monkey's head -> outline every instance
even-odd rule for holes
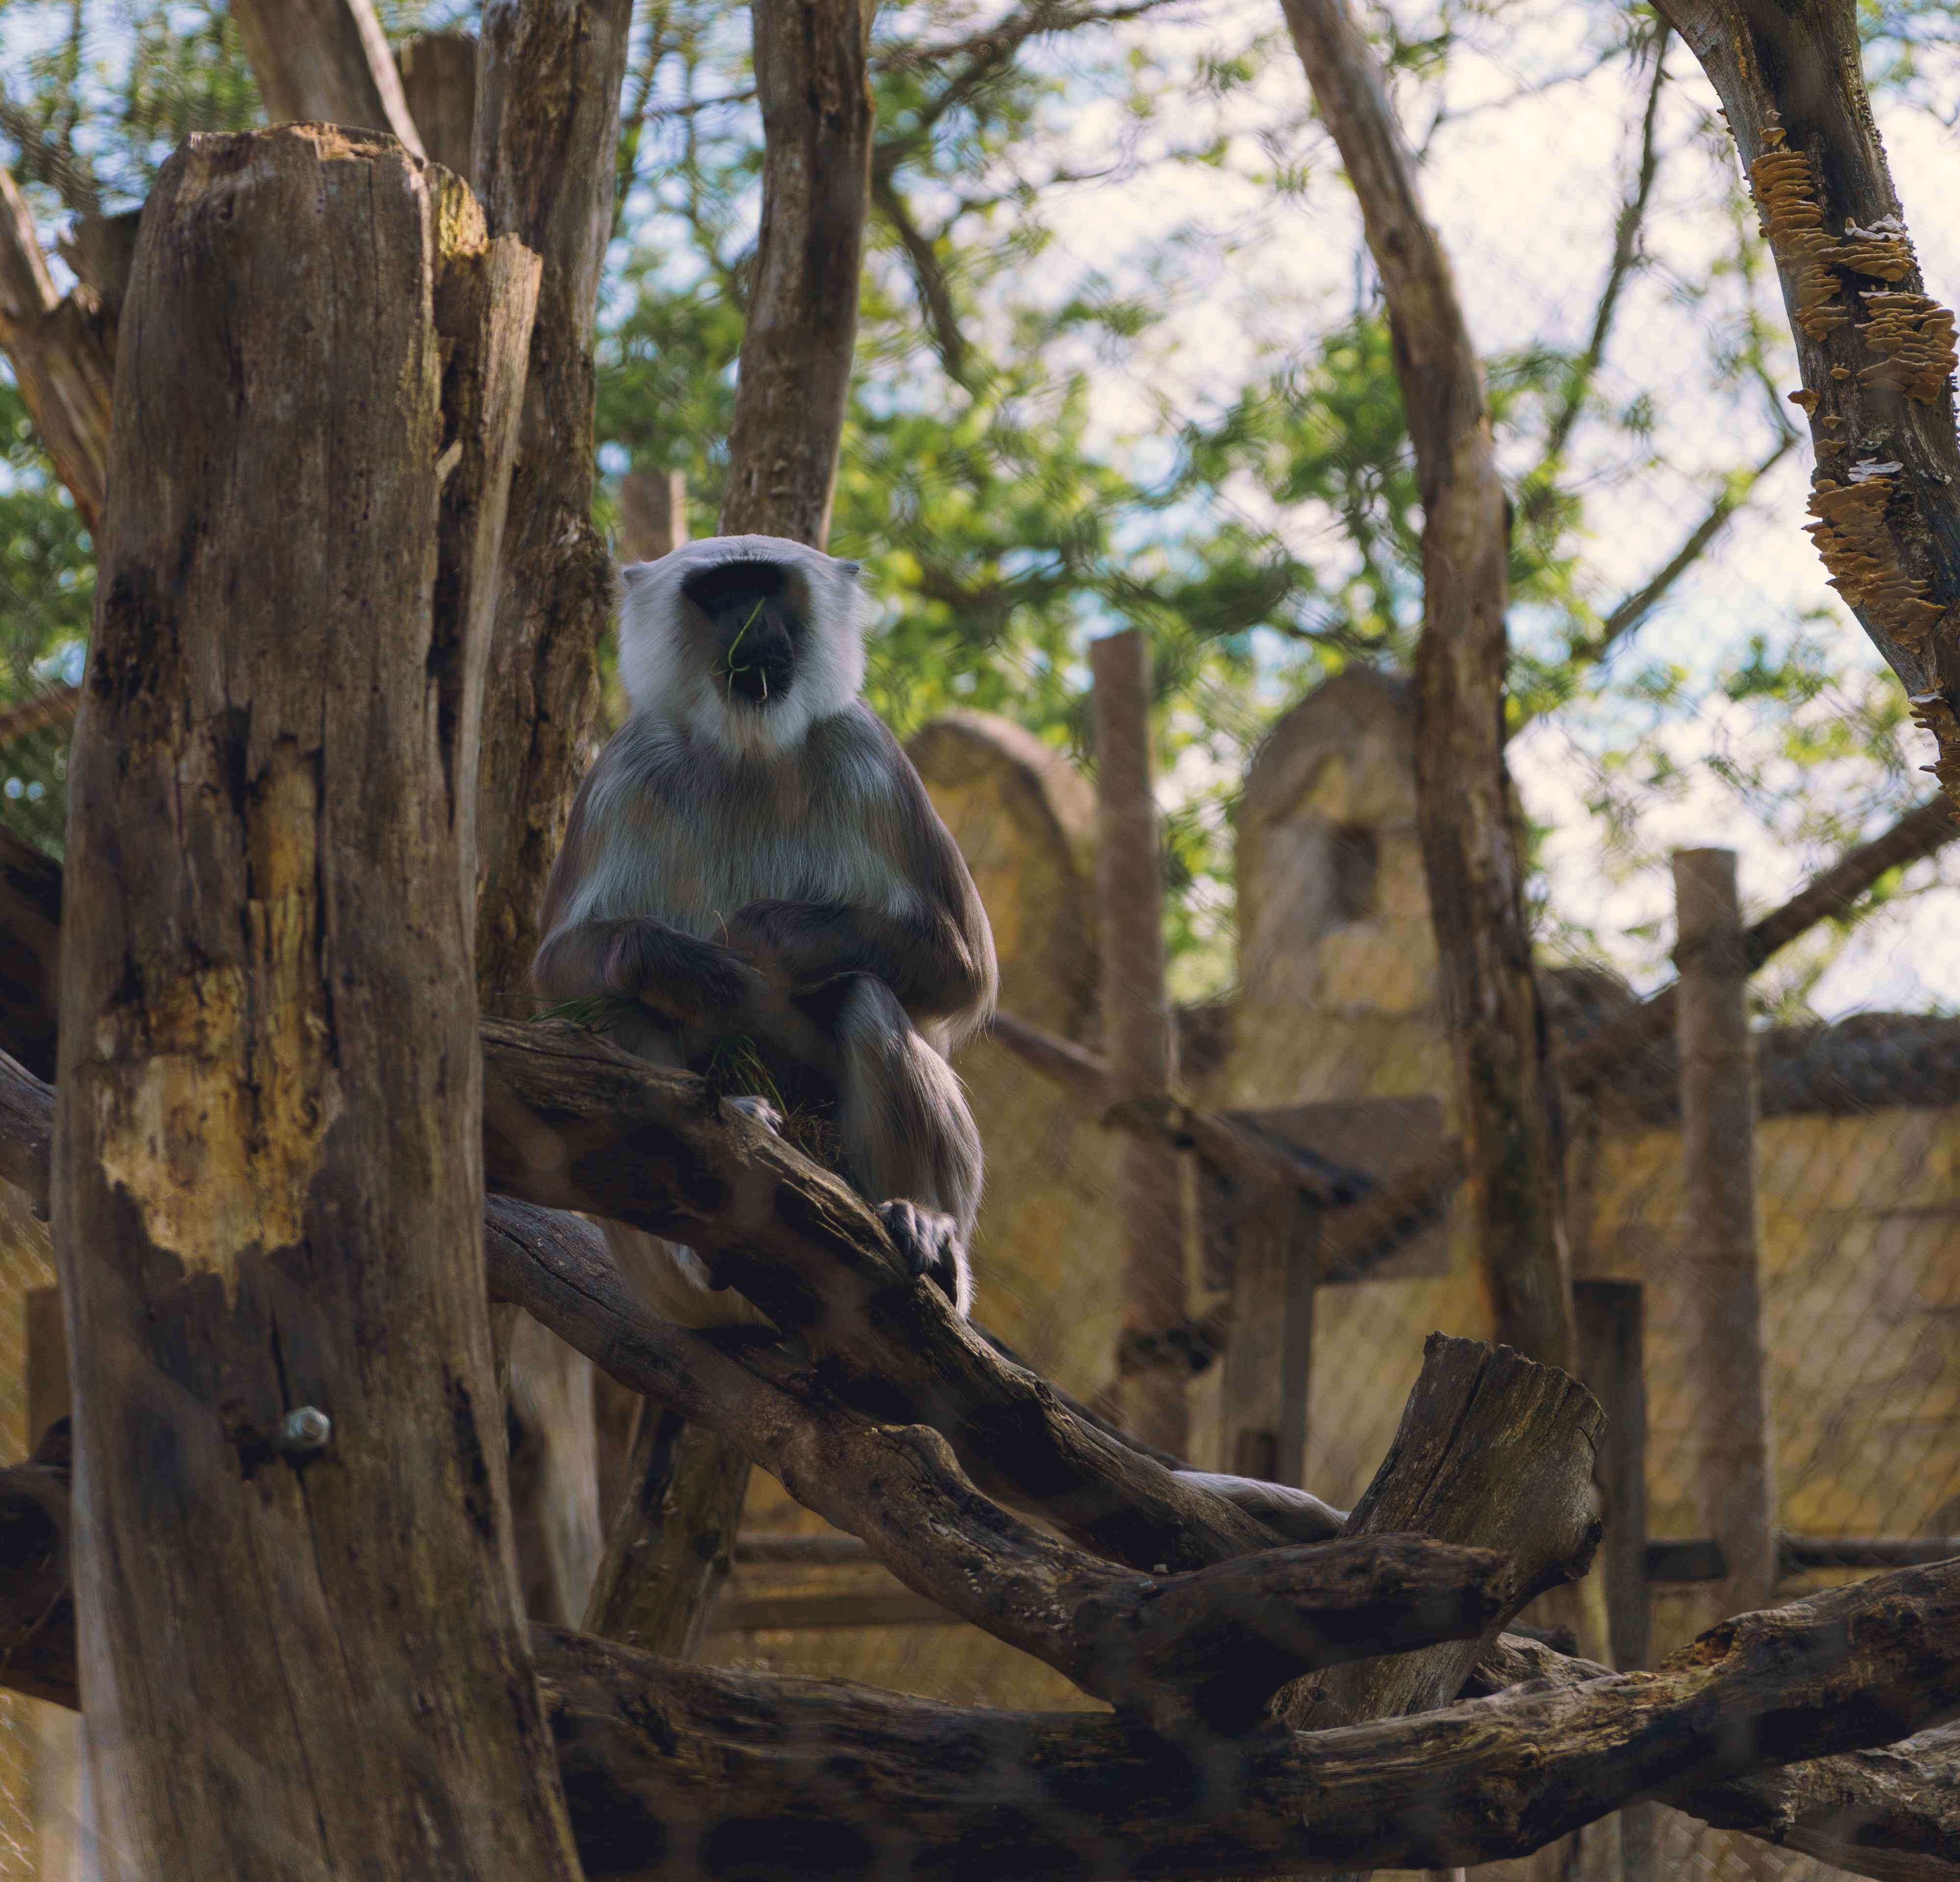
[[[623,568],[619,644],[621,675],[635,712],[679,720],[732,750],[762,756],[788,750],[800,744],[813,723],[845,709],[858,695],[865,664],[858,566],[786,539],[751,536],[705,539],[686,544],[656,561]]]

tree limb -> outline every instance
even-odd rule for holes
[[[1438,1868],[1515,1857],[1640,1796],[1651,1796],[1888,1882],[1951,1882],[1960,1834],[1952,1731],[1930,1731],[1880,1752],[1860,1748],[1960,1706],[1960,1567],[1895,1574],[1716,1629],[1656,1673],[1616,1676],[1508,1639],[1510,1666],[1541,1681],[1414,1718],[1303,1735],[1265,1726],[1238,1740],[1161,1736],[1121,1718],[960,1709],[849,1685],[686,1665],[549,1627],[532,1629],[533,1651],[584,1873],[593,1879],[651,1874],[672,1852],[714,1838],[719,1874],[794,1871],[816,1882],[856,1882],[895,1842],[908,1848],[911,1875],[948,1881],[1008,1872],[1027,1880],[1285,1874],[1352,1865]],[[65,1605],[65,1470],[44,1463],[0,1473],[0,1683],[72,1706],[76,1699],[71,1606]],[[1774,1769],[1795,1743],[1832,1754]]]
[[[611,1216],[693,1247],[788,1334],[806,1339],[824,1361],[826,1382],[845,1402],[940,1430],[981,1489],[1041,1514],[1098,1554],[1139,1568],[1194,1568],[1272,1543],[1276,1538],[1253,1519],[1071,1415],[1037,1377],[1004,1359],[930,1287],[917,1285],[901,1266],[870,1209],[841,1181],[749,1119],[721,1107],[702,1081],[655,1069],[560,1021],[521,1027],[485,1021],[485,1154],[492,1185],[524,1201]]]
[[[854,1414],[828,1393],[820,1374],[747,1336],[724,1341],[672,1326],[638,1310],[600,1236],[573,1218],[499,1199],[492,1202],[487,1259],[492,1291],[519,1304],[621,1382],[715,1431],[833,1525],[860,1536],[906,1586],[1063,1672],[1085,1690],[1168,1724],[1188,1710],[1215,1730],[1242,1730],[1281,1684],[1312,1667],[1477,1634],[1529,1598],[1500,1556],[1397,1536],[1265,1550],[1167,1578],[1112,1567],[1009,1516],[975,1492],[935,1431]]]
[[[756,80],[765,134],[761,225],[729,441],[730,468],[720,524],[724,533],[770,533],[822,548],[828,538],[838,456],[854,356],[874,120],[866,61],[873,8],[867,0],[757,0],[752,8]]]
[[[1481,363],[1467,330],[1446,253],[1423,213],[1411,157],[1383,88],[1380,69],[1344,0],[1284,0],[1284,14],[1313,94],[1354,190],[1386,301],[1423,502],[1424,620],[1415,661],[1418,818],[1452,1051],[1458,1118],[1476,1259],[1498,1339],[1545,1364],[1576,1369],[1576,1335],[1551,1084],[1521,893],[1522,879],[1503,750],[1508,506],[1497,463]]]
[[[92,289],[81,285],[65,297],[58,294],[40,248],[29,207],[10,174],[0,167],[0,342],[11,363],[24,403],[85,527],[94,534],[100,525],[105,498],[114,371],[114,327]]]
[[[1934,771],[1950,796],[1960,787],[1960,457],[1951,376],[1956,364],[1954,316],[1928,297],[1888,171],[1864,79],[1856,6],[1847,0],[1662,0],[1660,10],[1694,53],[1719,95],[1777,265],[1803,384],[1790,398],[1807,412],[1816,457],[1809,527],[1835,587],[1904,684],[1916,718],[1938,744]]]
[[[388,132],[419,158],[425,149],[406,103],[402,83],[371,0],[231,0],[230,11],[242,40],[270,123],[316,122]]]

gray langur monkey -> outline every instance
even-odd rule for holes
[[[967,1313],[972,1293],[967,1248],[982,1190],[982,1146],[947,1054],[991,1013],[998,979],[991,931],[964,861],[896,738],[859,697],[865,664],[858,566],[787,540],[750,536],[703,539],[622,572],[619,665],[632,712],[583,782],[546,890],[533,989],[554,1002],[605,997],[608,1034],[629,1050],[667,1067],[705,1069],[730,1040],[753,1048],[778,1090],[816,1091],[830,1110],[842,1173],[876,1206],[899,1253]],[[609,1222],[608,1239],[654,1312],[701,1326],[762,1319],[690,1251]],[[773,1126],[784,1120],[765,1101],[750,1097],[746,1107]]]

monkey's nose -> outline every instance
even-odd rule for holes
[[[789,635],[778,626],[758,632],[753,628],[738,639],[724,658],[728,694],[759,706],[778,702],[788,692],[794,677],[794,650]]]

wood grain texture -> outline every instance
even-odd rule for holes
[[[230,13],[242,39],[269,123],[317,123],[390,133],[417,157],[426,154],[406,105],[399,77],[372,0],[231,0]]]
[[[654,1404],[644,1404],[627,1468],[628,1492],[612,1526],[584,1612],[584,1631],[638,1648],[684,1659],[695,1657],[708,1631],[718,1595],[727,1579],[749,1482],[750,1458],[714,1435]]]
[[[1953,1651],[1955,1593],[1952,1564],[1726,1625],[1654,1675],[1626,1677],[1510,1635],[1485,1656],[1472,1686],[1495,1697],[1399,1721],[1294,1736],[1265,1727],[1238,1740],[1160,1735],[1125,1719],[962,1710],[847,1685],[692,1667],[550,1628],[533,1629],[533,1648],[584,1873],[590,1878],[653,1874],[680,1849],[710,1852],[702,1874],[862,1878],[902,1839],[914,1874],[932,1877],[1185,1877],[1309,1872],[1358,1862],[1442,1866],[1498,1858],[1641,1794],[1885,1882],[1952,1882],[1960,1872],[1960,1728],[1933,1728],[1882,1749],[1844,1749],[1960,1704],[1952,1668],[1917,1663]],[[0,1471],[0,1684],[71,1705],[77,1701],[72,1613],[59,1574],[68,1514],[64,1459]],[[1832,1753],[1777,1767],[1794,1741]]]
[[[314,127],[193,139],[165,165],[147,207],[123,323],[98,608],[72,777],[53,1191],[78,1431],[75,1559],[84,1687],[105,1724],[91,1740],[115,1839],[143,1874],[571,1877],[574,1864],[515,1603],[499,1415],[482,1290],[477,1054],[468,890],[486,598],[516,423],[536,264],[514,243],[491,243],[466,189],[389,141]],[[278,1448],[286,1415],[310,1404],[332,1419],[331,1444],[301,1458]]]
[[[566,1231],[564,1217],[497,1199],[491,1208],[490,1282],[626,1384],[717,1434],[835,1527],[856,1536],[910,1589],[1059,1670],[1088,1693],[1149,1715],[1166,1728],[1191,1716],[1217,1730],[1242,1730],[1260,1715],[1274,1691],[1301,1672],[1370,1652],[1474,1635],[1505,1605],[1513,1584],[1510,1565],[1497,1555],[1398,1536],[1256,1552],[1180,1575],[1116,1568],[1007,1514],[976,1492],[937,1432],[851,1412],[832,1396],[821,1372],[753,1338],[695,1335],[639,1313],[600,1236]]]
[[[467,178],[473,172],[478,48],[475,36],[461,30],[414,34],[400,43],[393,55],[406,104],[429,158]]]
[[[1456,1072],[1456,1116],[1476,1256],[1488,1291],[1495,1339],[1548,1365],[1573,1368],[1577,1355],[1553,1086],[1523,906],[1513,800],[1504,759],[1509,517],[1486,405],[1481,365],[1466,327],[1446,253],[1423,213],[1411,158],[1383,88],[1381,71],[1344,0],[1284,0],[1288,27],[1358,200],[1370,249],[1381,278],[1423,499],[1424,620],[1415,660],[1418,817]]]
[[[1507,1349],[1433,1333],[1425,1344],[1424,1365],[1389,1451],[1348,1521],[1348,1536],[1409,1530],[1504,1552],[1513,1561],[1515,1611],[1540,1593],[1584,1574],[1601,1532],[1590,1486],[1603,1415],[1596,1401],[1573,1377]],[[1455,1696],[1479,1657],[1480,1645],[1472,1642],[1371,1664],[1322,1678],[1291,1698],[1285,1715],[1295,1724],[1341,1723],[1420,1711]]]
[[[644,1874],[675,1849],[710,1849],[709,1874],[854,1878],[879,1874],[880,1852],[904,1847],[910,1876],[966,1882],[980,1877],[1190,1878],[1468,1866],[1526,1855],[1641,1794],[1755,1815],[1755,1834],[1779,1839],[1787,1826],[1742,1800],[1778,1794],[1803,1810],[1801,1835],[1840,1833],[1831,1861],[1901,1882],[1949,1876],[1953,1786],[1938,1740],[1923,1759],[1860,1750],[1960,1704],[1960,1670],[1949,1664],[1960,1610],[1960,1568],[1912,1571],[1723,1625],[1653,1674],[1597,1675],[1564,1686],[1529,1687],[1405,1718],[1307,1734],[1268,1729],[1236,1741],[1165,1740],[1115,1718],[963,1710],[847,1686],[654,1663],[581,1638],[539,1648],[562,1768],[588,1877]],[[1778,1772],[1797,1747],[1821,1755]]]
[[[772,533],[822,548],[827,543],[838,457],[853,361],[875,116],[866,66],[873,12],[870,0],[759,0],[752,8],[756,79],[765,130],[762,220],[729,441],[730,467],[720,519],[721,533]]]

